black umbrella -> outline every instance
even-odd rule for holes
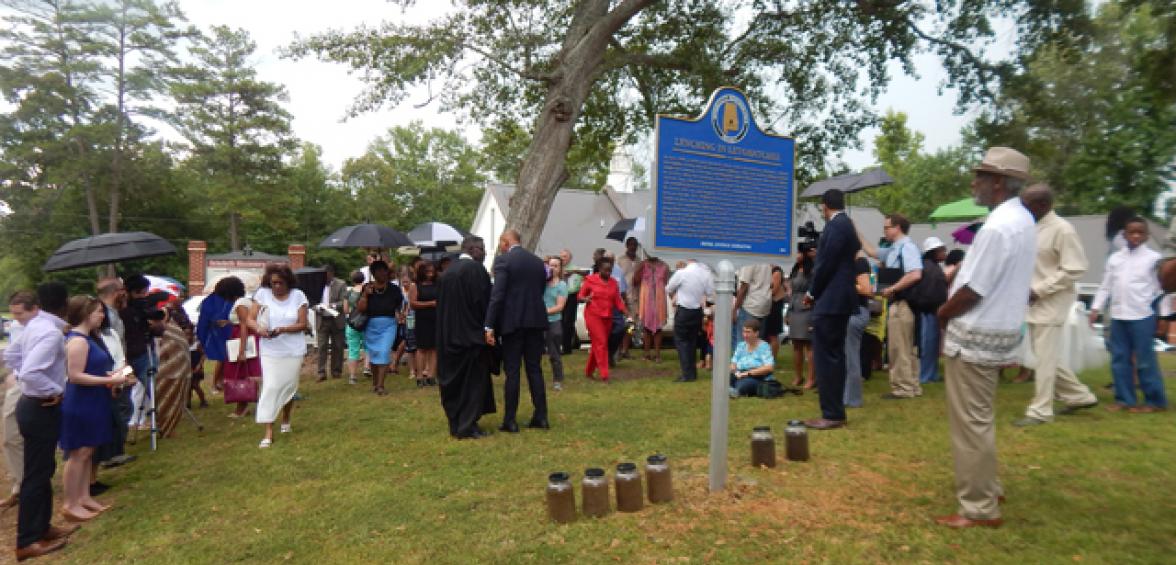
[[[892,184],[893,180],[882,168],[875,168],[859,173],[842,175],[818,181],[808,186],[801,195],[802,198],[817,197],[832,189],[838,189],[845,193],[851,193],[882,185]]]
[[[630,236],[635,236],[645,231],[645,221],[644,217],[639,217],[635,218],[622,219],[611,227],[605,238],[623,242]]]
[[[175,254],[177,249],[167,240],[148,232],[114,232],[70,241],[55,251],[43,265],[42,270],[48,272],[100,265],[130,260]]]
[[[414,244],[405,234],[388,227],[376,224],[358,224],[339,229],[323,240],[319,246],[323,248],[397,248],[403,246],[413,246]]]

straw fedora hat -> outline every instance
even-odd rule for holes
[[[1016,178],[1029,181],[1030,160],[1025,155],[1014,149],[1006,147],[992,147],[987,152],[979,165],[973,168],[977,172],[982,171]]]

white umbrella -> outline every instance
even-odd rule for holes
[[[439,222],[427,222],[416,226],[407,235],[417,246],[427,248],[446,247],[446,244],[459,245],[468,234],[447,224]]]

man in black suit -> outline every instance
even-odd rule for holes
[[[520,390],[520,366],[525,362],[528,385],[534,410],[528,428],[549,429],[544,380],[540,363],[544,347],[544,332],[547,326],[547,314],[543,298],[546,282],[546,270],[542,259],[519,246],[520,236],[516,229],[505,230],[499,240],[498,253],[493,266],[494,282],[484,328],[487,344],[494,346],[496,332],[502,343],[504,372],[506,376],[504,388],[505,410],[501,431],[515,433],[519,431],[516,419]]]
[[[805,421],[806,426],[820,430],[841,428],[846,424],[844,393],[847,376],[845,346],[848,318],[860,302],[855,289],[854,261],[861,245],[852,221],[844,212],[844,194],[839,190],[834,189],[822,194],[821,209],[826,221],[825,228],[818,241],[817,254],[812,284],[803,301],[813,306],[811,322],[813,329],[813,362],[819,388],[819,395],[822,417]]]

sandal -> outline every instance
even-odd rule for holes
[[[272,439],[262,439],[259,444],[258,447],[262,449],[265,449],[271,447],[272,443]]]
[[[284,423],[280,425],[280,433],[291,433],[292,429],[291,424],[287,423]]]

